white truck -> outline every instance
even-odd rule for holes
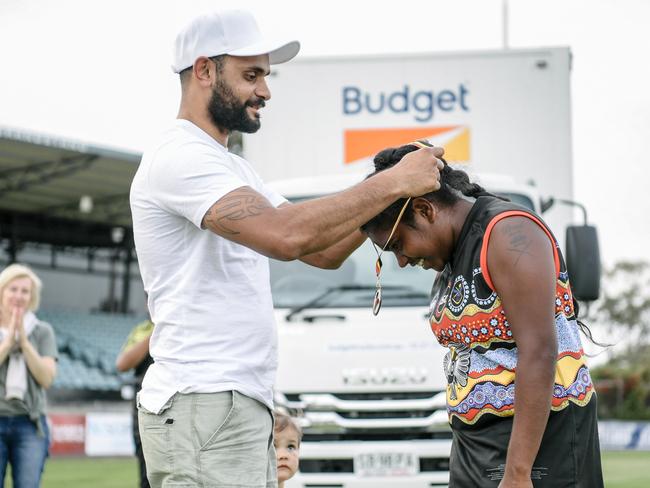
[[[245,155],[273,187],[294,202],[337,192],[361,180],[371,169],[371,157],[381,149],[424,138],[445,148],[448,161],[466,170],[485,187],[539,212],[554,208],[543,215],[558,235],[571,220],[571,209],[553,206],[542,195],[572,200],[569,85],[570,53],[566,47],[536,50],[299,60],[279,67],[269,82],[274,99],[265,110],[262,131],[242,140]],[[375,252],[368,241],[335,272],[315,269],[298,262],[271,262],[271,278],[279,335],[279,367],[276,386],[276,403],[301,416],[306,431],[301,449],[300,473],[287,483],[287,488],[405,488],[447,486],[451,436],[445,406],[446,381],[442,368],[443,348],[437,344],[427,322],[429,294],[435,274],[413,266],[398,271],[395,259],[385,258],[382,273],[384,296],[381,313],[376,318],[370,313],[376,278],[374,272]],[[593,288],[598,262],[595,232],[587,226],[587,236],[569,237],[570,254],[595,255],[585,268],[593,274],[581,279]]]

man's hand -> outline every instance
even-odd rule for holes
[[[444,153],[444,149],[439,147],[427,147],[411,152],[406,155],[393,167],[386,171],[391,171],[397,185],[399,185],[404,197],[416,197],[440,189],[440,172],[445,165],[438,158],[442,157]]]

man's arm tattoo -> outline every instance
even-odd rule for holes
[[[514,224],[507,224],[504,230],[510,240],[508,250],[518,254],[514,264],[516,266],[523,255],[533,256],[528,250],[531,244],[531,240],[529,238],[524,232],[522,222]]]
[[[213,207],[209,209],[205,216],[206,226],[214,229],[223,234],[236,235],[240,233],[229,226],[230,222],[246,219],[246,218],[260,215],[264,210],[272,207],[269,203],[263,196],[251,189],[242,189],[220,199]]]

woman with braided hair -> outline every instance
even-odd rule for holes
[[[463,171],[453,169],[445,163],[441,176],[441,189],[416,198],[398,200],[362,227],[378,249],[378,292],[374,309],[377,314],[381,300],[379,276],[383,249],[393,252],[400,266],[421,266],[438,272],[432,291],[430,326],[440,344],[449,349],[443,365],[447,382],[447,405],[453,436],[450,464],[450,488],[496,487],[500,488],[567,487],[597,488],[603,485],[596,417],[596,398],[580,339],[575,306],[564,261],[556,241],[545,223],[531,211],[490,194],[469,179]],[[381,151],[375,158],[375,174],[392,166],[406,154],[426,144],[419,141],[402,147]]]

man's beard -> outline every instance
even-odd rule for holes
[[[237,99],[230,88],[221,80],[217,80],[210,100],[208,106],[208,110],[212,120],[215,125],[222,130],[230,131],[237,131],[245,133],[254,133],[260,128],[261,124],[259,118],[252,119],[248,114],[246,109],[250,106],[256,106],[260,108],[265,106],[265,101],[261,98],[256,97],[242,103]]]

